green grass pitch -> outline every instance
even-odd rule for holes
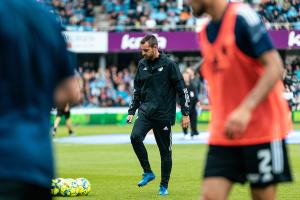
[[[54,144],[57,169],[57,177],[69,178],[74,178],[85,177],[92,183],[92,191],[88,196],[80,197],[55,197],[59,200],[63,198],[81,200],[79,199],[94,200],[146,200],[165,199],[176,200],[197,200],[200,193],[201,177],[206,151],[206,145],[173,145],[173,166],[169,188],[169,195],[161,198],[158,194],[158,190],[160,178],[160,159],[158,149],[156,145],[146,145],[153,170],[158,177],[148,185],[142,188],[137,188],[137,183],[141,177],[142,171],[130,144],[119,145],[92,145],[70,144]],[[290,158],[292,166],[292,170],[295,181],[290,184],[283,184],[278,187],[278,200],[295,200],[300,199],[300,145],[289,145]],[[74,127],[79,135],[86,135],[106,133],[130,132],[131,126],[122,127],[114,126],[97,126],[95,127]],[[230,196],[229,200],[249,200],[249,190],[247,186],[235,185]],[[65,136],[67,131],[64,128],[60,128],[57,136]],[[180,127],[176,126],[173,131],[180,131]],[[201,129],[207,128],[203,125]]]

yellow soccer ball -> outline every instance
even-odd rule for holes
[[[73,179],[70,178],[66,178],[68,179],[65,179],[63,184],[60,190],[60,194],[63,196],[68,197],[72,197],[77,196],[78,192],[78,188],[77,181]]]
[[[78,187],[78,195],[83,196],[84,196],[88,195],[91,190],[91,185],[89,181],[87,179],[83,178],[77,178],[76,180]]]
[[[63,186],[64,179],[62,178],[56,178],[58,179],[54,179],[52,180],[51,189],[51,194],[54,196],[59,195],[62,184]]]

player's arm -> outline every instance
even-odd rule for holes
[[[173,63],[170,63],[170,79],[172,83],[175,88],[179,98],[179,102],[181,107],[182,119],[182,125],[184,128],[188,127],[189,123],[190,123],[189,116],[189,108],[190,100],[187,88],[186,89],[185,84],[183,78],[183,77],[178,67],[175,62],[171,62]]]
[[[139,66],[138,69],[134,79],[134,87],[132,96],[132,100],[129,106],[128,112],[127,123],[131,123],[136,111],[139,107],[141,102],[141,88],[139,78]]]
[[[63,80],[57,87],[55,91],[55,102],[57,106],[57,107],[61,107],[69,103],[70,105],[79,103],[82,98],[82,95],[80,85],[78,78],[79,77],[73,76]]]
[[[61,33],[59,39],[59,44],[56,53],[56,65],[54,66],[56,71],[56,85],[54,97],[54,100],[57,107],[63,107],[69,103],[70,105],[74,104],[78,104],[82,98],[81,86],[80,81],[80,75],[76,73],[76,64],[75,59],[72,53],[68,51],[66,47],[66,43]]]

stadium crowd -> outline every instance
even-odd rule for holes
[[[98,5],[100,1],[96,0],[37,0],[37,1],[46,5],[50,11],[58,16],[61,23],[64,29],[68,31],[98,31],[96,27],[95,22],[97,12],[96,5]]]
[[[127,31],[167,31],[192,30],[196,24],[201,23],[194,18],[191,14],[190,9],[187,5],[186,0],[181,1],[171,0],[150,0],[146,1],[138,0],[37,0],[45,3],[51,7],[54,13],[60,16],[62,24],[67,31],[114,31],[118,32]],[[293,29],[300,30],[300,0],[266,0],[258,4],[252,3],[253,6],[261,16],[268,29]]]
[[[123,69],[118,71],[117,66],[111,66],[103,71],[101,68],[95,69],[94,63],[90,62],[86,62],[78,68],[81,75],[84,91],[84,98],[83,107],[103,107],[124,106],[128,106],[131,100],[132,82],[136,68],[134,64],[132,67]]]
[[[288,101],[289,105],[292,110],[299,110],[300,108],[300,81],[299,83],[300,77],[300,59],[298,58],[294,58],[290,63],[286,65],[284,81],[285,91],[284,95],[285,97]]]
[[[273,0],[269,0],[265,2],[258,5],[257,12],[259,13],[267,28],[271,29],[270,28],[278,30],[279,29],[291,29],[300,30],[300,1],[298,0],[284,0],[280,2],[278,1]]]

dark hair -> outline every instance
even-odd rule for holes
[[[147,41],[150,47],[158,46],[158,42],[156,37],[153,35],[147,35],[145,36],[144,36],[140,43],[143,44],[145,44]]]

